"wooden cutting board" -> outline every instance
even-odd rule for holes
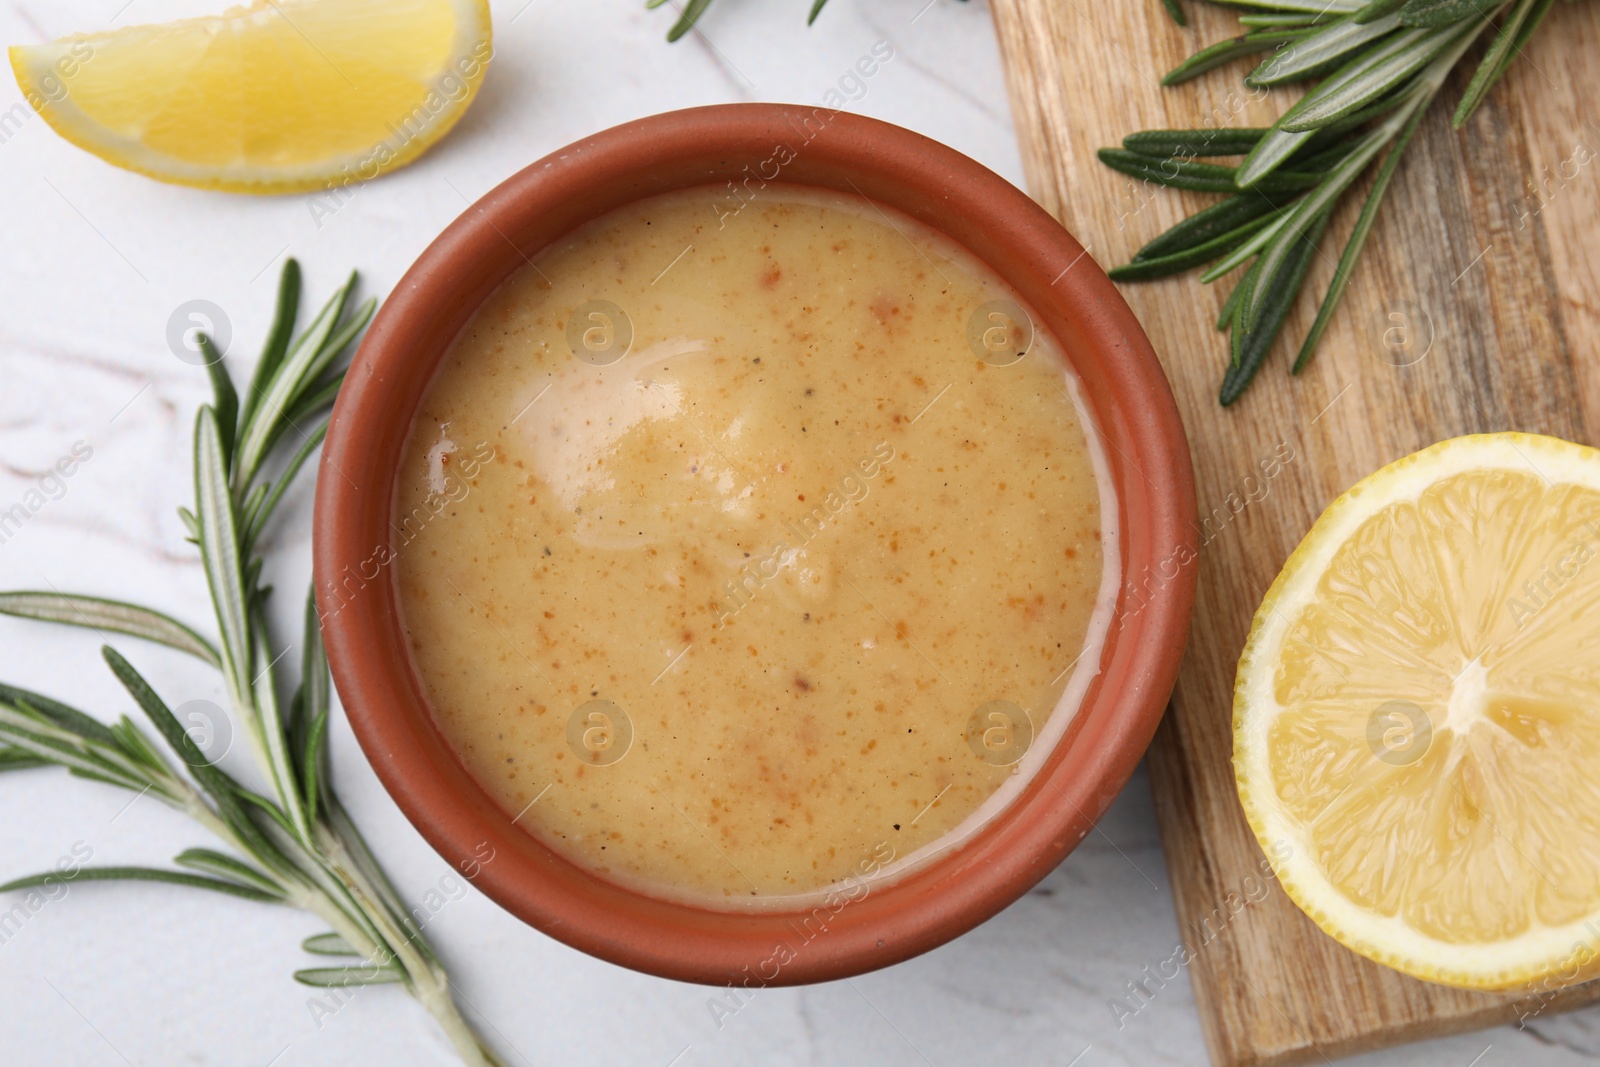
[[[1309,370],[1292,380],[1286,370],[1316,311],[1358,204],[1335,216],[1323,254],[1273,356],[1240,402],[1224,411],[1214,399],[1228,355],[1214,324],[1226,287],[1201,288],[1195,277],[1122,286],[1173,383],[1192,446],[1202,518],[1195,626],[1173,703],[1149,756],[1151,776],[1182,936],[1195,956],[1189,969],[1212,1060],[1220,1066],[1305,1063],[1552,1012],[1600,998],[1596,984],[1568,991],[1555,1001],[1468,993],[1415,981],[1358,957],[1322,934],[1261,871],[1264,858],[1241,816],[1231,770],[1231,693],[1235,664],[1261,596],[1310,524],[1343,489],[1384,464],[1445,437],[1518,428],[1600,445],[1600,129],[1592,102],[1600,88],[1600,2],[1558,4],[1530,48],[1463,133],[1451,131],[1445,107],[1437,107],[1410,149],[1337,316]],[[1186,0],[1190,28],[1172,25],[1156,0],[992,0],[1031,192],[1108,268],[1209,198],[1146,187],[1099,164],[1094,151],[1139,128],[1269,124],[1295,94],[1249,100],[1239,64],[1175,89],[1159,89],[1158,77],[1199,46],[1238,32],[1230,12]],[[1452,107],[1465,81],[1460,76],[1444,93]]]

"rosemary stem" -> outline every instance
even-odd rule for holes
[[[407,989],[433,1016],[467,1067],[504,1067],[480,1039],[476,1032],[460,1013],[449,986],[449,981],[442,969],[422,957],[410,936],[396,925],[386,908],[375,900],[370,886],[350,858],[342,842],[336,839],[319,822],[318,829],[323,849],[329,857],[329,866],[345,884],[384,938],[388,955],[399,963],[407,974]],[[413,936],[420,939],[420,931]]]
[[[360,925],[354,922],[329,896],[314,885],[294,879],[277,878],[267,872],[282,888],[285,904],[318,916],[326,922],[354,948],[368,958],[376,953],[378,946]],[[232,847],[242,855],[251,855],[251,850],[196,792],[191,790],[177,806],[219,839]]]
[[[430,967],[412,988],[413,995],[433,1016],[460,1057],[468,1067],[505,1067],[504,1061],[480,1039],[476,1032],[460,1013],[443,972]]]
[[[483,1044],[455,1004],[444,972],[421,957],[388,919],[386,909],[372,901],[372,894],[362,888],[367,882],[348,860],[345,845],[319,824],[328,866],[352,891],[351,896],[382,934],[382,941],[373,938],[366,927],[355,921],[338,902],[318,887],[289,882],[283,886],[285,904],[320,917],[366,961],[386,963],[397,958],[407,973],[406,989],[433,1016],[467,1067],[503,1067],[502,1062]],[[248,856],[249,851],[221,818],[193,790],[179,802],[180,808],[222,840]]]
[[[361,925],[351,921],[348,914],[325,894],[317,890],[301,890],[295,893],[297,904],[301,909],[318,916],[346,941],[368,963],[381,962],[382,947],[375,942]]]
[[[408,910],[334,790],[329,786],[324,789],[323,817],[331,832],[350,859],[352,868],[361,875],[370,895],[389,908],[413,934],[415,944],[432,965],[438,962],[437,956],[421,932],[420,925],[414,929],[407,921]]]
[[[407,974],[419,975],[429,969],[430,963],[418,953],[411,934],[401,928],[353,860],[344,844],[319,820],[315,829],[318,850],[325,856],[326,866],[341,882],[351,897],[369,919]]]
[[[330,869],[338,876],[383,937],[392,955],[408,974],[408,990],[435,1018],[465,1063],[474,1067],[502,1067],[499,1060],[460,1013],[450,989],[449,981],[419,929],[407,929],[402,910],[387,903],[391,894],[367,876],[353,849],[336,828],[319,819],[315,827],[316,845]]]
[[[382,948],[379,939],[330,893],[314,879],[277,878],[268,872],[281,887],[286,904],[320,917],[365,958],[370,960],[379,954]],[[252,855],[249,843],[241,840],[225,820],[219,817],[198,793],[184,783],[187,793],[177,806],[216,837],[233,847],[242,855]]]

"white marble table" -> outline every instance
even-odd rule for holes
[[[349,267],[362,269],[367,291],[382,294],[465,202],[550,149],[607,126],[663,109],[745,99],[817,102],[877,40],[889,40],[897,53],[849,107],[917,129],[974,156],[1015,182],[1022,180],[993,32],[982,0],[836,0],[808,33],[803,1],[720,0],[703,22],[704,34],[667,47],[668,10],[645,12],[642,0],[495,0],[497,56],[479,101],[443,146],[406,171],[366,187],[332,216],[313,212],[309,198],[249,199],[168,187],[114,169],[58,140],[35,116],[0,124],[0,511],[26,498],[44,470],[81,440],[94,454],[22,528],[0,539],[0,588],[53,587],[128,596],[205,624],[203,578],[173,509],[189,499],[189,419],[207,394],[204,375],[173,356],[164,340],[170,313],[186,300],[206,299],[226,310],[237,364],[249,361],[265,327],[277,265],[286,254],[301,258],[312,294],[327,291]],[[760,992],[748,1009],[716,1026],[705,989],[649,978],[588,958],[522,925],[472,889],[460,889],[429,926],[479,1024],[514,1064],[698,1065],[899,1064],[1135,1065],[1205,1063],[1191,990],[1179,979],[1119,1026],[1110,1002],[1179,941],[1146,782],[1139,774],[1085,845],[1034,891],[984,927],[920,959],[849,982]],[[0,934],[0,1061],[8,1065],[445,1065],[455,1061],[427,1016],[396,989],[367,988],[332,1018],[316,1018],[289,972],[306,963],[297,942],[321,927],[303,914],[176,889],[82,885]],[[0,878],[47,867],[76,847],[99,863],[160,863],[204,836],[161,805],[47,770],[0,777]],[[110,715],[132,710],[85,635],[0,619],[0,676]],[[1362,1064],[1569,1065],[1600,1059],[1600,1011],[1373,1055]],[[450,873],[394,808],[341,720],[332,732],[333,773],[406,897],[419,900]],[[18,0],[0,7],[0,41],[17,43],[221,6],[170,0]],[[299,493],[268,537],[285,625],[309,576],[309,494]],[[168,700],[223,699],[215,678],[172,655],[127,643]],[[21,98],[5,77],[0,116]]]

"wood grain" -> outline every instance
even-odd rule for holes
[[[1231,773],[1231,692],[1236,662],[1259,600],[1301,535],[1343,489],[1380,466],[1443,437],[1516,428],[1600,445],[1600,135],[1590,106],[1600,74],[1600,4],[1558,4],[1538,38],[1464,132],[1451,131],[1445,107],[1437,107],[1411,147],[1339,313],[1310,368],[1297,380],[1286,373],[1352,224],[1356,204],[1336,215],[1302,301],[1268,363],[1242,400],[1225,411],[1215,399],[1228,354],[1214,323],[1228,287],[1201,288],[1195,276],[1122,288],[1164,362],[1190,436],[1200,501],[1199,586],[1194,632],[1172,705],[1150,754],[1152,783],[1183,936],[1195,957],[1189,969],[1213,1062],[1221,1066],[1315,1062],[1412,1040],[1549,1013],[1600,998],[1593,983],[1547,999],[1476,994],[1418,982],[1356,956],[1320,932],[1262,872],[1264,857],[1243,820]],[[1249,97],[1238,65],[1174,89],[1158,89],[1158,76],[1200,45],[1236,33],[1231,14],[1189,2],[1190,28],[1172,26],[1155,0],[992,0],[1031,191],[1107,267],[1125,261],[1137,247],[1210,198],[1146,187],[1099,164],[1093,152],[1143,128],[1268,124],[1291,96]],[[1452,105],[1466,80],[1460,76],[1444,93]],[[1271,477],[1260,464],[1289,454]]]

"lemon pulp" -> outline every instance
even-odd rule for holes
[[[216,16],[134,27],[10,49],[11,64],[26,98],[61,136],[114,164],[171,182],[246,192],[307,191],[370,178],[415,159],[449,129],[472,102],[491,54],[491,30],[486,0],[260,0]]]
[[[1286,889],[1331,934],[1361,952],[1424,978],[1483,988],[1503,987],[1600,958],[1600,727],[1600,453],[1546,437],[1496,435],[1446,442],[1376,474],[1328,510],[1267,596],[1241,666],[1236,701],[1236,767],[1247,814],[1264,846],[1292,855],[1279,872]]]

